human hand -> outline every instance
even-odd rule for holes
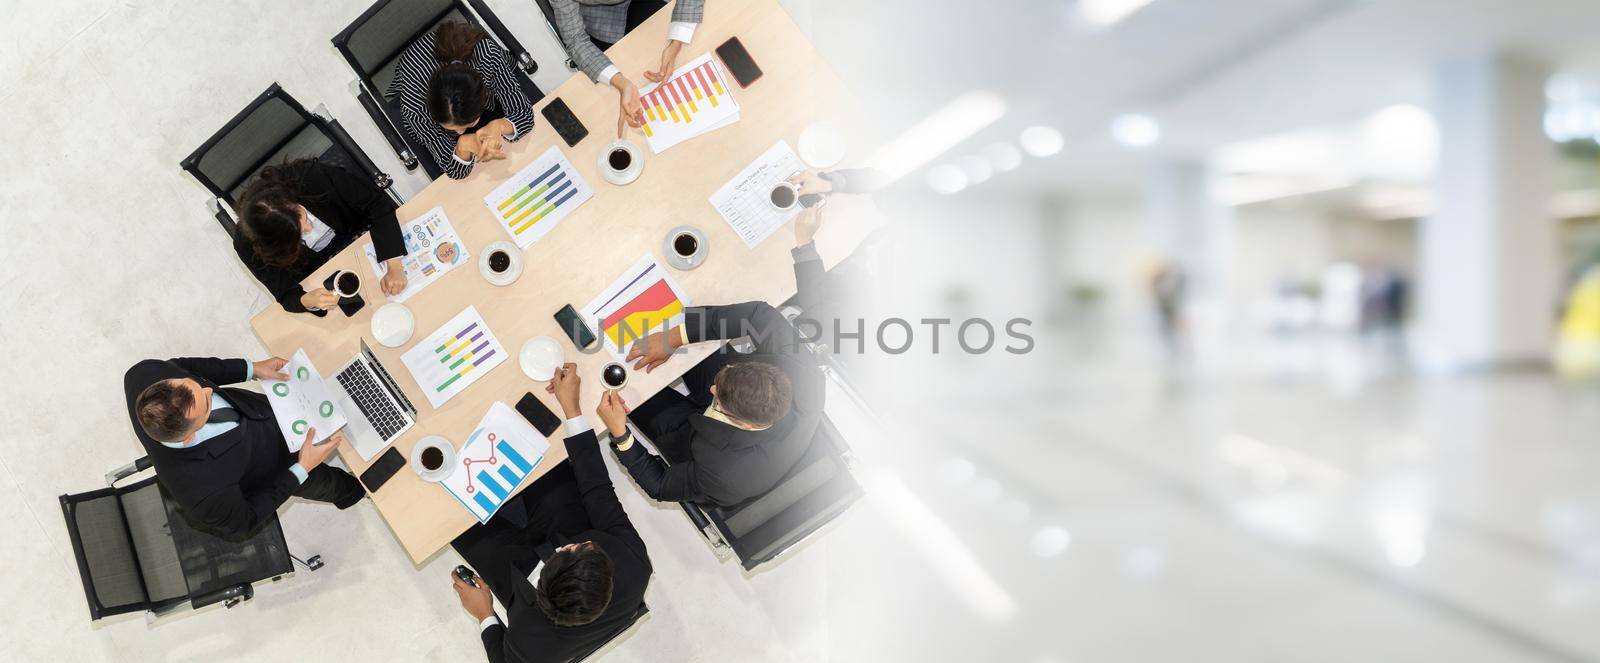
[[[331,291],[324,288],[319,288],[307,292],[301,296],[300,301],[303,307],[314,310],[318,309],[323,310],[330,309],[339,303],[339,296]]]
[[[572,418],[581,414],[579,407],[579,391],[581,380],[576,371],[576,364],[572,362],[567,362],[555,372],[547,388],[547,392],[554,394],[567,419]]]
[[[401,258],[397,257],[386,261],[386,272],[380,282],[381,291],[386,295],[392,296],[400,294],[405,288],[407,284],[407,279]]]
[[[788,179],[789,182],[799,187],[800,194],[827,193],[832,192],[833,186],[831,182],[819,176],[816,170],[809,169]]]
[[[281,370],[287,363],[287,361],[277,356],[252,363],[253,374],[256,379],[286,380],[290,377]]]
[[[676,60],[684,43],[670,38],[662,52],[659,69],[652,71],[645,71],[643,75],[647,81],[658,83],[666,79],[674,69]]]
[[[667,330],[654,332],[635,342],[630,348],[624,361],[635,361],[633,368],[637,370],[643,370],[648,373],[669,359],[676,348],[680,347],[679,341],[679,332],[675,327]]]
[[[450,576],[462,608],[476,620],[480,622],[495,614],[493,608],[493,596],[486,583],[479,577],[477,587],[467,584],[451,570]]]
[[[458,137],[455,150],[455,155],[465,161],[472,161],[478,156],[481,150],[477,134],[465,134]]]
[[[342,432],[336,432],[320,445],[314,443],[316,439],[316,429],[313,427],[308,429],[300,451],[298,461],[301,467],[309,473],[333,455],[336,449],[345,439]]]
[[[796,246],[802,246],[812,243],[822,223],[822,209],[819,207],[803,208],[795,223]]]
[[[509,125],[510,130],[515,131],[514,126],[502,118],[494,121],[474,134],[478,145],[478,157],[480,161],[492,161],[506,158],[504,150],[504,130]]]
[[[618,138],[625,137],[625,126],[640,127],[644,119],[637,88],[633,83],[621,74],[616,74],[612,80],[613,84],[619,91],[619,117],[617,131]]]
[[[620,394],[614,390],[607,390],[602,393],[601,401],[596,409],[596,415],[602,421],[613,438],[618,438],[626,432],[627,407]]]

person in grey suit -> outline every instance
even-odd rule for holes
[[[665,5],[664,0],[549,0],[555,26],[574,64],[595,82],[611,85],[619,91],[618,138],[623,137],[626,126],[639,127],[644,120],[638,90],[634,82],[621,72],[603,52]],[[682,46],[691,41],[695,29],[703,18],[704,0],[678,0],[673,10],[666,42],[658,68],[643,73],[648,82],[659,82],[671,74]]]

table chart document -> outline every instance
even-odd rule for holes
[[[593,190],[558,147],[552,146],[532,162],[492,191],[484,199],[485,204],[520,249],[528,248],[574,210],[593,196]]]
[[[508,353],[493,334],[475,307],[469,306],[401,356],[401,360],[435,409],[464,390],[488,371],[506,360]]]
[[[496,401],[463,444],[457,456],[457,467],[440,484],[482,523],[486,523],[540,463],[549,447],[549,440],[539,434],[519,415],[503,402]]]
[[[683,290],[653,255],[646,253],[582,309],[581,314],[590,327],[599,331],[606,348],[619,361],[623,361],[632,343],[650,333],[681,323],[690,300]]]
[[[641,128],[653,152],[658,154],[681,142],[738,121],[740,117],[740,109],[719,63],[712,59],[712,53],[706,53],[676,70],[667,80],[640,90],[640,101],[645,117]]]
[[[798,204],[787,211],[780,211],[773,207],[770,200],[771,189],[776,184],[802,172],[805,166],[785,141],[780,140],[708,198],[710,203],[730,225],[749,248],[753,249],[800,211]]]

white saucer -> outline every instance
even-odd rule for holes
[[[680,225],[669,231],[663,240],[662,253],[669,265],[675,269],[686,271],[694,269],[704,263],[708,252],[708,240],[704,233],[695,227],[687,225]],[[680,255],[675,251],[674,242],[679,233],[687,233],[695,237],[697,244],[697,250],[693,255],[686,257]]]
[[[597,160],[597,167],[603,179],[612,184],[620,186],[629,184],[636,180],[641,174],[644,163],[643,151],[630,141],[619,139],[607,145],[601,152]],[[621,148],[627,151],[632,157],[628,168],[621,171],[617,171],[611,168],[609,162],[609,155],[616,148]]]
[[[392,348],[399,347],[409,341],[414,331],[414,317],[407,307],[399,303],[386,303],[375,312],[371,320],[371,330],[374,337],[381,345]]]
[[[411,452],[410,466],[422,480],[436,483],[442,481],[454,472],[456,464],[456,450],[446,438],[435,435],[430,435],[419,440]],[[423,468],[421,461],[421,455],[426,448],[440,448],[444,458],[443,462],[438,469],[430,471]]]
[[[547,336],[538,336],[524,343],[519,352],[519,363],[522,370],[528,377],[538,381],[546,381],[551,379],[564,360],[563,352],[557,340]]]
[[[497,286],[505,286],[515,282],[523,272],[523,260],[522,251],[513,243],[502,239],[488,244],[481,253],[478,265],[482,276],[490,283]],[[497,273],[490,268],[489,261],[491,254],[498,250],[503,250],[510,258],[510,264],[505,272]]]
[[[831,124],[824,122],[813,122],[805,128],[799,138],[798,145],[799,155],[810,167],[819,169],[832,167],[841,161],[845,152],[844,140]]]

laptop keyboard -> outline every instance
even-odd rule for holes
[[[401,412],[380,388],[376,380],[363,364],[356,362],[337,374],[336,378],[368,420],[378,435],[386,442],[407,424]]]

